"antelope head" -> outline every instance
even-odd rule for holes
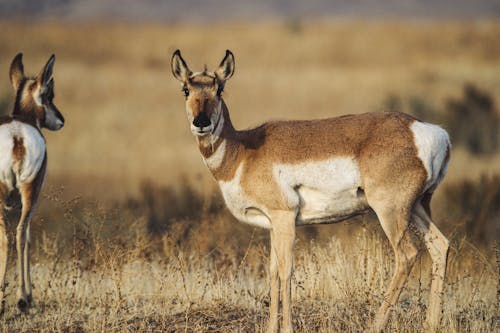
[[[231,51],[227,50],[225,56],[216,71],[210,73],[206,68],[201,72],[192,72],[185,61],[182,57],[180,51],[176,50],[172,56],[171,65],[172,73],[182,84],[182,90],[186,99],[186,110],[192,133],[196,136],[202,137],[213,134],[222,115],[222,94],[226,81],[233,75],[235,66],[234,56]]]
[[[10,69],[10,80],[16,93],[16,99],[14,107],[13,116],[21,117],[31,122],[39,128],[43,127],[53,131],[56,131],[62,128],[64,124],[64,118],[54,103],[54,89],[53,68],[56,56],[52,55],[39,74],[35,77],[26,77],[24,73],[24,69],[22,61],[22,53],[18,53],[13,60]]]

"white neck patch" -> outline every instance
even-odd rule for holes
[[[211,144],[213,145],[217,140],[222,132],[224,123],[224,118],[222,112],[222,103],[220,100],[217,109],[218,110],[214,113],[215,119],[212,119],[212,123],[214,123],[215,127],[211,134]]]
[[[214,152],[214,146],[219,138],[222,132],[224,124],[224,119],[222,111],[222,102],[219,102],[217,112],[215,112],[212,121],[215,125],[215,127],[209,138],[212,149],[212,154],[209,158],[204,158],[205,163],[210,170],[215,170],[219,168],[222,164],[224,159],[226,148],[226,140],[223,138],[221,143]]]
[[[212,155],[207,158],[204,158],[204,161],[207,166],[210,170],[217,170],[222,164],[224,159],[226,148],[226,140],[223,140],[219,146],[212,154]]]

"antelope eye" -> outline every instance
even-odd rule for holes
[[[185,96],[186,97],[190,96],[189,95],[189,89],[187,87],[183,87],[183,89],[182,89]]]

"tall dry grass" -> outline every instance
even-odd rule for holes
[[[168,229],[161,235],[150,235],[147,216],[137,216],[123,207],[119,212],[81,202],[56,200],[56,193],[50,200],[53,206],[63,211],[69,224],[67,230],[69,235],[41,233],[35,239],[33,274],[35,305],[28,314],[19,314],[15,306],[15,295],[9,283],[6,312],[0,319],[0,327],[5,332],[96,332],[264,332],[268,308],[268,246],[265,232],[247,227],[246,238],[221,211],[206,212],[196,220],[172,218],[171,224],[178,227]],[[394,263],[390,245],[377,228],[367,220],[347,237],[332,237],[316,241],[300,235],[295,256],[295,273],[293,281],[294,323],[297,332],[360,332],[370,323],[383,297],[383,292],[391,275]],[[448,274],[444,296],[445,301],[441,332],[492,332],[499,330],[497,295],[499,248],[489,247],[481,250],[463,238],[453,237],[451,245]],[[389,322],[388,331],[403,332],[421,331],[424,321],[430,283],[430,262],[427,255],[420,255],[409,282]],[[15,281],[12,270],[7,281]],[[218,242],[206,243],[218,237]],[[233,233],[223,236],[228,229]],[[186,235],[182,229],[191,229]]]
[[[210,192],[201,193],[187,185],[177,193],[173,189],[144,184],[141,196],[131,198],[120,204],[110,206],[80,198],[65,200],[60,189],[48,187],[33,226],[33,277],[35,305],[27,315],[21,314],[15,309],[14,270],[10,270],[7,279],[7,309],[0,322],[3,331],[38,332],[98,332],[264,332],[269,302],[268,289],[268,233],[242,224],[234,220],[223,207],[221,197]],[[379,225],[371,215],[341,225],[322,226],[309,230],[299,229],[295,257],[295,272],[293,281],[294,323],[297,332],[359,332],[369,324],[382,299],[394,266],[392,250]],[[466,235],[468,224],[442,226],[451,241],[451,246],[444,298],[442,332],[492,332],[499,329],[497,288],[500,275],[500,248],[489,238],[473,244]],[[388,331],[405,332],[421,331],[424,322],[430,285],[430,261],[423,243],[415,240],[422,251],[412,272],[408,285],[395,308],[388,327]],[[485,180],[450,186],[445,191],[455,193],[446,204],[451,212],[461,206],[462,212],[455,215],[473,219],[481,215],[497,220],[500,212],[494,207],[479,200],[468,206],[462,198],[484,187]],[[13,240],[15,216],[9,216],[9,237]],[[481,232],[491,234],[498,225],[487,225]],[[491,192],[497,187],[492,181]]]

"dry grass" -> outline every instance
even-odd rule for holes
[[[15,277],[12,269],[8,275],[7,309],[0,322],[4,332],[96,332],[264,332],[268,312],[268,237],[267,232],[238,223],[223,209],[220,196],[198,193],[191,187],[185,187],[174,195],[173,188],[158,188],[148,185],[143,187],[142,197],[128,200],[125,204],[111,207],[81,199],[63,201],[60,191],[48,188],[34,223],[34,255],[33,276],[35,307],[27,314],[20,314],[15,307]],[[294,323],[297,332],[359,332],[369,324],[381,300],[394,266],[392,251],[378,224],[369,216],[352,223],[299,230],[293,283]],[[452,226],[447,226],[451,242],[442,328],[442,332],[488,332],[499,330],[497,288],[500,275],[500,251],[493,242],[474,245]],[[430,261],[421,242],[417,242],[422,252],[390,321],[388,331],[403,332],[418,332],[423,325],[430,284]],[[465,191],[476,191],[481,183],[466,182]],[[481,206],[477,203],[461,214],[470,217]],[[498,220],[498,211],[487,206],[489,217]],[[448,202],[451,208],[462,201]],[[458,185],[448,190],[459,193]],[[169,210],[175,204],[179,205],[176,210]]]
[[[45,253],[33,266],[36,306],[26,315],[20,315],[13,305],[14,297],[13,293],[7,297],[8,309],[0,320],[0,327],[6,332],[51,332],[55,331],[72,332],[264,332],[267,315],[268,294],[267,273],[267,250],[264,245],[251,240],[244,242],[244,255],[217,254],[216,248],[207,253],[170,246],[167,240],[156,249],[163,249],[166,255],[157,252],[148,258],[141,256],[136,249],[147,250],[150,245],[146,245],[139,239],[123,248],[117,239],[111,238],[101,245],[106,251],[95,249],[91,254],[98,260],[90,263],[79,256],[70,255],[74,260],[64,260],[66,250]],[[296,254],[296,270],[293,284],[295,325],[297,332],[360,332],[371,320],[383,296],[382,292],[393,268],[392,254],[386,241],[381,241],[378,234],[368,228],[354,234],[348,243],[335,238],[323,244],[312,242],[299,242]],[[498,279],[497,268],[479,251],[469,243],[454,240],[450,258],[442,332],[492,332],[499,329],[496,290]],[[426,256],[420,259],[413,272],[409,286],[402,295],[389,324],[388,332],[414,332],[420,330],[423,324],[429,288],[429,263]],[[47,246],[56,246],[50,239]]]
[[[68,121],[61,133],[47,133],[49,152],[49,177],[34,223],[34,251],[33,280],[36,306],[25,316],[15,310],[15,276],[10,262],[7,310],[0,320],[1,331],[120,332],[262,332],[267,318],[268,286],[267,282],[268,234],[235,222],[224,209],[212,181],[198,155],[186,123],[182,95],[170,73],[169,60],[172,50],[180,47],[193,68],[216,65],[227,47],[235,52],[238,70],[227,86],[226,98],[237,128],[249,127],[268,119],[316,118],[384,109],[388,95],[422,98],[438,112],[443,112],[449,97],[460,98],[464,83],[470,82],[489,93],[493,99],[500,101],[499,22],[393,22],[323,21],[313,22],[202,25],[149,25],[0,22],[0,69],[6,75],[0,82],[0,108],[13,99],[7,77],[9,61],[19,50],[25,53],[25,70],[36,73],[51,53],[56,53],[56,101]],[[300,229],[296,257],[296,271],[293,283],[294,303],[294,324],[298,332],[360,332],[371,320],[393,269],[392,253],[377,224],[368,218],[355,224]],[[482,200],[470,200],[472,193],[482,193],[481,176],[486,175],[489,192],[498,194],[496,179],[500,162],[500,153],[477,157],[458,145],[453,150],[449,174],[444,185],[465,203],[448,203],[446,191],[438,190],[434,210],[439,225],[451,236],[452,246],[445,296],[443,332],[487,332],[500,330],[498,307],[499,254],[489,242],[478,248],[466,240],[463,228],[455,222],[474,221],[474,212],[483,212]],[[423,324],[429,289],[429,259],[422,255],[392,317],[388,332],[418,332]],[[498,240],[498,203],[492,201],[490,207],[488,239]]]

